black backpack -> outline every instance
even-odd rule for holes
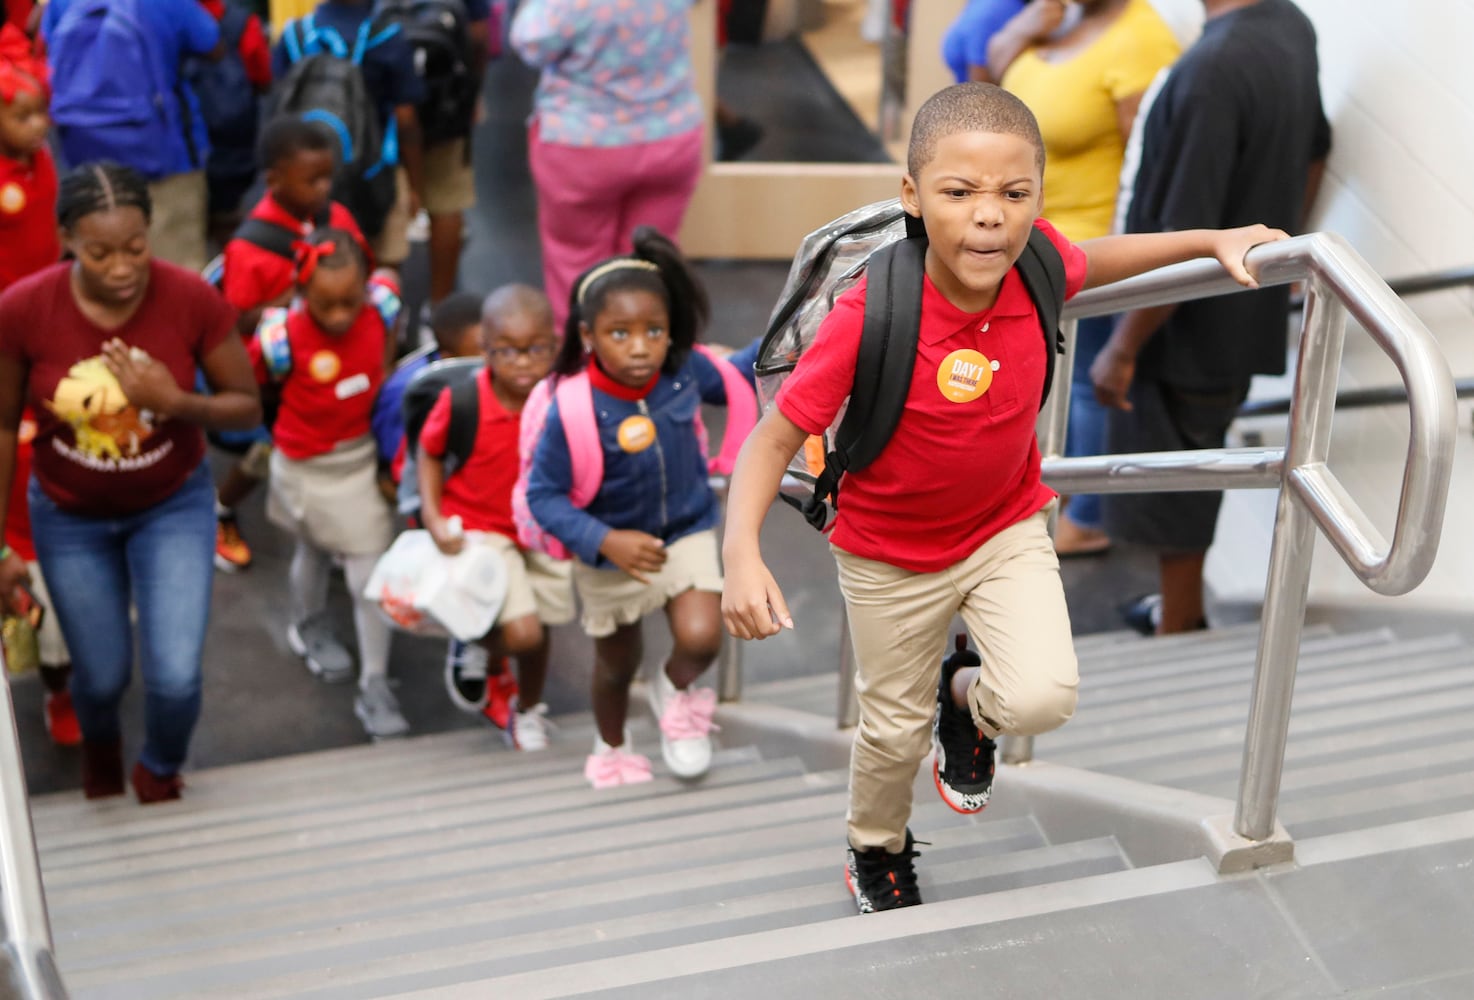
[[[412,454],[418,445],[420,434],[433,406],[447,387],[451,389],[451,410],[446,449],[444,457],[446,479],[463,467],[473,453],[479,422],[479,396],[476,376],[485,365],[481,358],[451,358],[433,362],[415,374],[406,387],[401,404],[404,421],[406,450]]]
[[[912,381],[921,317],[926,236],[920,219],[906,214],[895,199],[861,208],[810,234],[802,243],[759,350],[754,369],[764,410],[771,406],[780,385],[793,370],[837,298],[865,273],[867,284],[863,325],[853,387],[839,422],[810,447],[801,448],[788,473],[813,485],[813,495],[801,501],[786,495],[782,498],[802,512],[811,525],[822,531],[838,505],[839,485],[844,472],[865,469],[883,452],[899,422]],[[1026,248],[1015,265],[1038,312],[1046,349],[1046,372],[1040,404],[1041,410],[1052,386],[1057,355],[1065,350],[1058,323],[1065,299],[1065,265],[1057,249],[1041,231],[1033,229]]]
[[[302,238],[298,231],[255,217],[247,217],[237,228],[230,239],[242,239],[268,252],[289,262],[295,261],[295,246]],[[224,253],[210,261],[202,272],[202,278],[218,289],[223,290],[224,268]],[[331,206],[327,206],[313,221],[314,228],[329,226]]]
[[[387,23],[397,23],[414,53],[415,71],[423,82],[426,98],[417,108],[425,143],[431,145],[470,136],[481,82],[475,71],[468,12],[463,0],[380,0],[375,14]]]
[[[259,128],[260,104],[254,87],[247,76],[245,64],[240,54],[240,42],[253,13],[236,2],[227,2],[219,24],[223,57],[217,61],[204,57],[191,57],[184,65],[184,75],[196,96],[210,143],[210,151],[206,159],[206,171],[211,182],[231,182],[252,177],[256,172],[256,145]]]
[[[361,66],[364,55],[396,30],[396,26],[385,27],[376,16],[365,19],[351,47],[334,29],[317,26],[312,15],[290,22],[281,36],[291,67],[273,91],[272,115],[293,114],[324,124],[338,140],[338,167],[332,197],[349,209],[366,237],[378,237],[396,200],[397,130],[392,117],[387,128],[381,127],[375,102],[366,85]]]

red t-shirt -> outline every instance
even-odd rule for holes
[[[288,458],[302,460],[329,452],[340,443],[370,434],[372,403],[383,380],[387,331],[381,313],[367,302],[352,327],[340,336],[326,335],[301,303],[293,307],[286,323],[291,353],[291,368],[280,384],[280,405],[272,433],[275,446]],[[259,384],[266,385],[272,380],[263,358],[259,340],[253,339],[247,347]]]
[[[272,80],[269,43],[263,30],[259,17],[253,13],[248,16],[238,48],[248,80],[260,91],[270,87]],[[199,0],[203,7],[218,21],[224,17],[225,0]]]
[[[844,476],[832,540],[841,550],[916,572],[937,572],[967,557],[995,534],[1041,509],[1055,494],[1041,483],[1035,425],[1047,362],[1046,347],[1035,308],[1016,270],[1008,271],[993,309],[971,315],[956,308],[926,279],[916,366],[902,417],[889,444],[870,467]],[[864,280],[838,300],[776,399],[781,412],[806,433],[819,434],[830,427],[852,387],[863,320]],[[1038,225],[1063,253],[1067,298],[1084,287],[1086,255],[1041,219]]]
[[[19,282],[0,295],[0,351],[28,369],[27,399],[38,419],[33,470],[42,490],[65,511],[88,516],[120,516],[146,509],[173,494],[205,456],[201,428],[178,420],[163,420],[130,404],[101,360],[101,344],[115,336],[165,365],[183,390],[194,391],[196,369],[234,329],[235,313],[197,274],[155,258],[143,300],[128,321],[114,330],[102,330],[85,317],[73,299],[70,264],[56,264]]]
[[[519,447],[520,413],[511,413],[504,408],[492,390],[490,370],[484,369],[476,376],[479,420],[472,453],[464,466],[446,479],[442,492],[441,511],[445,517],[459,515],[466,531],[492,532],[516,539],[511,503],[512,491],[519,472]],[[445,455],[451,418],[451,389],[445,388],[425,420],[419,440],[426,454],[439,458]]]
[[[272,302],[289,289],[293,283],[294,269],[291,261],[245,240],[236,238],[229,241],[224,251],[222,290],[227,301],[239,311],[246,312]],[[269,192],[253,208],[250,217],[299,231],[303,237],[310,235],[315,227],[311,221],[298,219],[278,204]],[[351,213],[341,204],[335,202],[330,206],[329,225],[352,233],[362,245],[364,239]]]
[[[50,152],[42,146],[28,165],[0,155],[0,288],[7,287],[24,277],[59,261],[61,253],[56,217],[58,186],[57,172]]]
[[[36,560],[32,536],[27,495],[31,470],[34,441],[37,429],[34,413],[27,407],[23,413],[17,436],[12,484],[4,529],[4,542],[28,563]]]

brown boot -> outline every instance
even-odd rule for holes
[[[109,741],[98,741],[84,740],[81,747],[82,783],[86,798],[95,799],[121,795],[125,790],[123,769],[121,739]]]
[[[177,774],[165,777],[157,776],[139,761],[132,770],[131,781],[140,804],[149,804],[180,799],[184,783]]]

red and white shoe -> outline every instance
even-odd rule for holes
[[[482,709],[482,713],[486,719],[499,728],[505,730],[509,727],[513,709],[513,701],[518,693],[518,685],[514,674],[504,659],[501,673],[488,675],[486,679],[486,702]]]

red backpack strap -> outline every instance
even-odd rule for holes
[[[558,405],[560,418],[569,450],[572,475],[572,486],[569,497],[574,506],[581,509],[587,507],[597,494],[602,482],[604,467],[604,459],[593,402],[592,387],[586,370],[560,380],[554,390],[554,396]]]
[[[734,365],[713,353],[707,346],[698,344],[694,349],[712,362],[722,379],[726,397],[727,418],[721,449],[717,455],[709,459],[709,472],[722,475],[730,475],[735,465],[737,455],[743,443],[757,422],[758,414],[756,397],[753,388]]]

